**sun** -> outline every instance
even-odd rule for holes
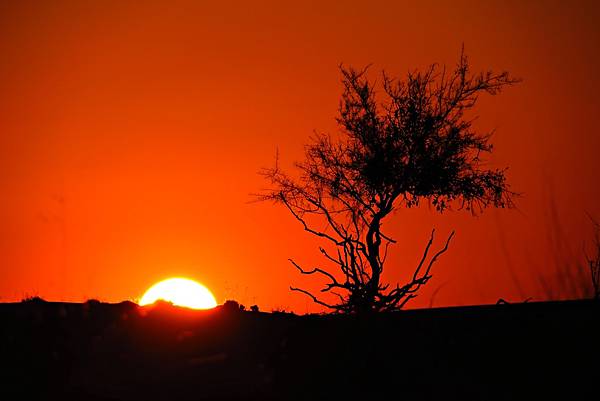
[[[139,302],[141,306],[152,304],[158,300],[164,300],[178,306],[181,306],[193,309],[210,309],[218,305],[213,295],[206,287],[195,281],[185,278],[170,278],[157,283],[147,290]]]

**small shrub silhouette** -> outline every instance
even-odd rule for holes
[[[35,303],[33,304],[40,303],[44,303],[48,302],[39,296],[26,296],[20,301],[23,303]]]
[[[241,304],[234,300],[226,300],[222,307],[224,311],[229,312],[238,312],[243,311],[245,310],[245,306]]]
[[[595,300],[600,300],[600,224],[590,216],[590,218],[594,226],[594,241],[593,246],[594,248],[592,256],[586,255],[587,262],[590,270],[591,278],[594,292],[593,296]]]

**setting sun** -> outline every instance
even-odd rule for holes
[[[204,286],[195,281],[184,278],[170,278],[156,284],[146,291],[139,303],[142,306],[152,304],[158,300],[164,300],[178,306],[181,306],[193,309],[209,309],[215,307],[217,303],[212,293]]]

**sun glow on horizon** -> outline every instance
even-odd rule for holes
[[[193,280],[185,278],[178,277],[164,280],[155,284],[146,291],[139,303],[140,306],[149,305],[154,303],[158,300],[162,300],[170,302],[174,305],[195,309],[209,309],[214,308],[217,304],[216,300],[211,292],[203,285]]]

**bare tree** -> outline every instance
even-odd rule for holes
[[[465,113],[476,105],[480,93],[495,95],[504,87],[518,82],[506,72],[470,74],[467,58],[462,51],[456,69],[449,71],[435,64],[423,71],[410,72],[404,80],[396,80],[382,73],[382,94],[376,93],[375,86],[367,77],[367,68],[360,71],[340,66],[344,90],[341,99],[337,121],[342,129],[341,135],[317,134],[305,149],[305,160],[296,164],[299,175],[292,176],[282,171],[276,161],[275,166],[261,171],[271,184],[271,189],[259,197],[284,205],[308,232],[323,239],[329,246],[319,248],[331,268],[305,269],[290,258],[291,263],[304,275],[321,275],[328,281],[321,291],[333,294],[338,302],[328,302],[301,288],[289,287],[310,296],[316,303],[340,312],[386,311],[403,307],[432,276],[431,269],[438,257],[446,251],[453,236],[452,232],[441,249],[434,253],[431,249],[434,239],[433,231],[409,282],[392,286],[383,283],[382,278],[389,245],[396,241],[383,231],[384,220],[399,207],[413,207],[426,200],[442,213],[453,205],[476,213],[488,206],[511,207],[514,193],[509,190],[505,180],[505,169],[484,169],[482,155],[491,152],[490,133],[478,134]]]

